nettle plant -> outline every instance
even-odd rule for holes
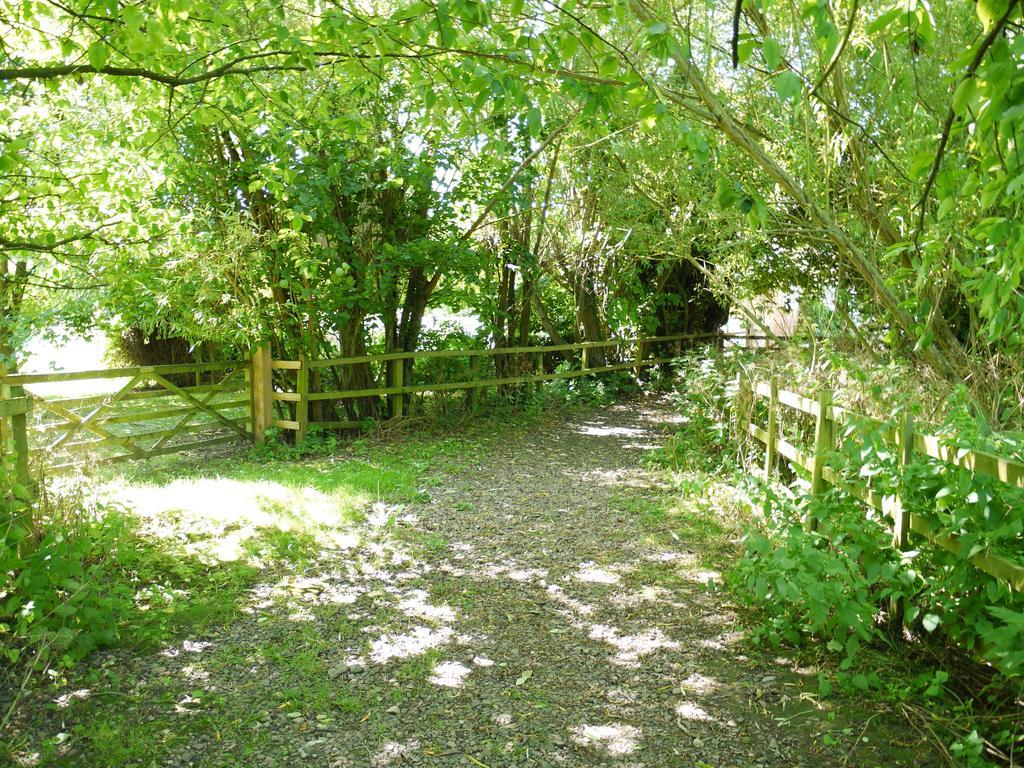
[[[754,604],[766,607],[765,621],[755,631],[755,640],[775,645],[783,643],[799,646],[812,639],[823,639],[828,651],[842,655],[841,670],[850,670],[864,645],[888,639],[880,618],[881,607],[888,601],[914,596],[921,586],[914,569],[890,548],[883,528],[864,524],[864,512],[846,496],[836,490],[815,498],[786,488],[765,487],[763,527],[748,534],[744,556],[728,575],[729,583]],[[849,681],[861,689],[881,684],[877,676],[855,674]],[[807,514],[818,521],[818,530],[808,532],[803,524]]]

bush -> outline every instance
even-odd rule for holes
[[[837,490],[815,498],[764,487],[757,489],[765,502],[761,527],[747,532],[744,556],[727,576],[729,584],[750,604],[763,611],[764,623],[754,631],[757,638],[777,646],[782,641],[799,647],[812,639],[824,640],[829,651],[843,655],[843,669],[850,668],[864,644],[887,639],[878,621],[880,611],[889,601],[913,597],[921,587],[921,579],[889,544],[886,531],[865,519],[863,511]],[[818,522],[818,531],[805,531],[804,520],[807,515]]]
[[[108,563],[115,558],[127,523],[124,517],[106,506],[85,504],[80,498],[43,496],[40,501],[30,504],[23,490],[14,485],[10,468],[1,468],[2,502],[0,509],[0,629],[5,659],[11,663],[25,662],[39,669],[69,666],[99,646],[111,643],[117,638],[118,618],[131,607],[131,590],[119,580]],[[22,514],[31,507],[35,519],[32,531],[26,528]]]
[[[674,365],[675,375],[672,398],[682,417],[682,424],[659,452],[656,458],[671,469],[710,469],[721,465],[727,453],[733,451],[732,426],[735,421],[734,412],[734,383],[737,373],[745,365],[747,353],[736,350],[724,351],[708,348],[689,351]]]

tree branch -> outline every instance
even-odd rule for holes
[[[945,119],[934,159],[920,199],[918,203],[919,211],[918,222],[914,238],[915,245],[918,242],[924,227],[928,200],[941,166],[942,161],[950,136],[955,117],[955,111],[951,103]],[[988,51],[995,42],[1011,17],[1017,10],[1017,4],[1024,4],[1024,0],[1019,2],[1011,2],[1003,15],[992,27],[979,46],[965,72],[956,85],[974,77]]]

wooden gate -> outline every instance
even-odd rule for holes
[[[251,438],[250,417],[250,362],[232,362],[139,367],[73,372],[7,374],[0,376],[0,416],[7,420],[5,438],[21,462],[19,476],[26,470],[25,457],[41,472],[56,472],[88,464],[97,465],[166,454]]]

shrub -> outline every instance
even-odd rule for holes
[[[127,585],[118,580],[109,562],[116,558],[127,518],[106,506],[86,503],[80,498],[43,495],[39,501],[29,502],[23,490],[14,485],[9,467],[0,470],[0,626],[4,655],[9,663],[26,662],[38,669],[68,666],[99,646],[111,643],[116,639],[118,618],[131,606],[131,593]],[[34,528],[28,531],[20,514],[31,505],[34,518]]]

